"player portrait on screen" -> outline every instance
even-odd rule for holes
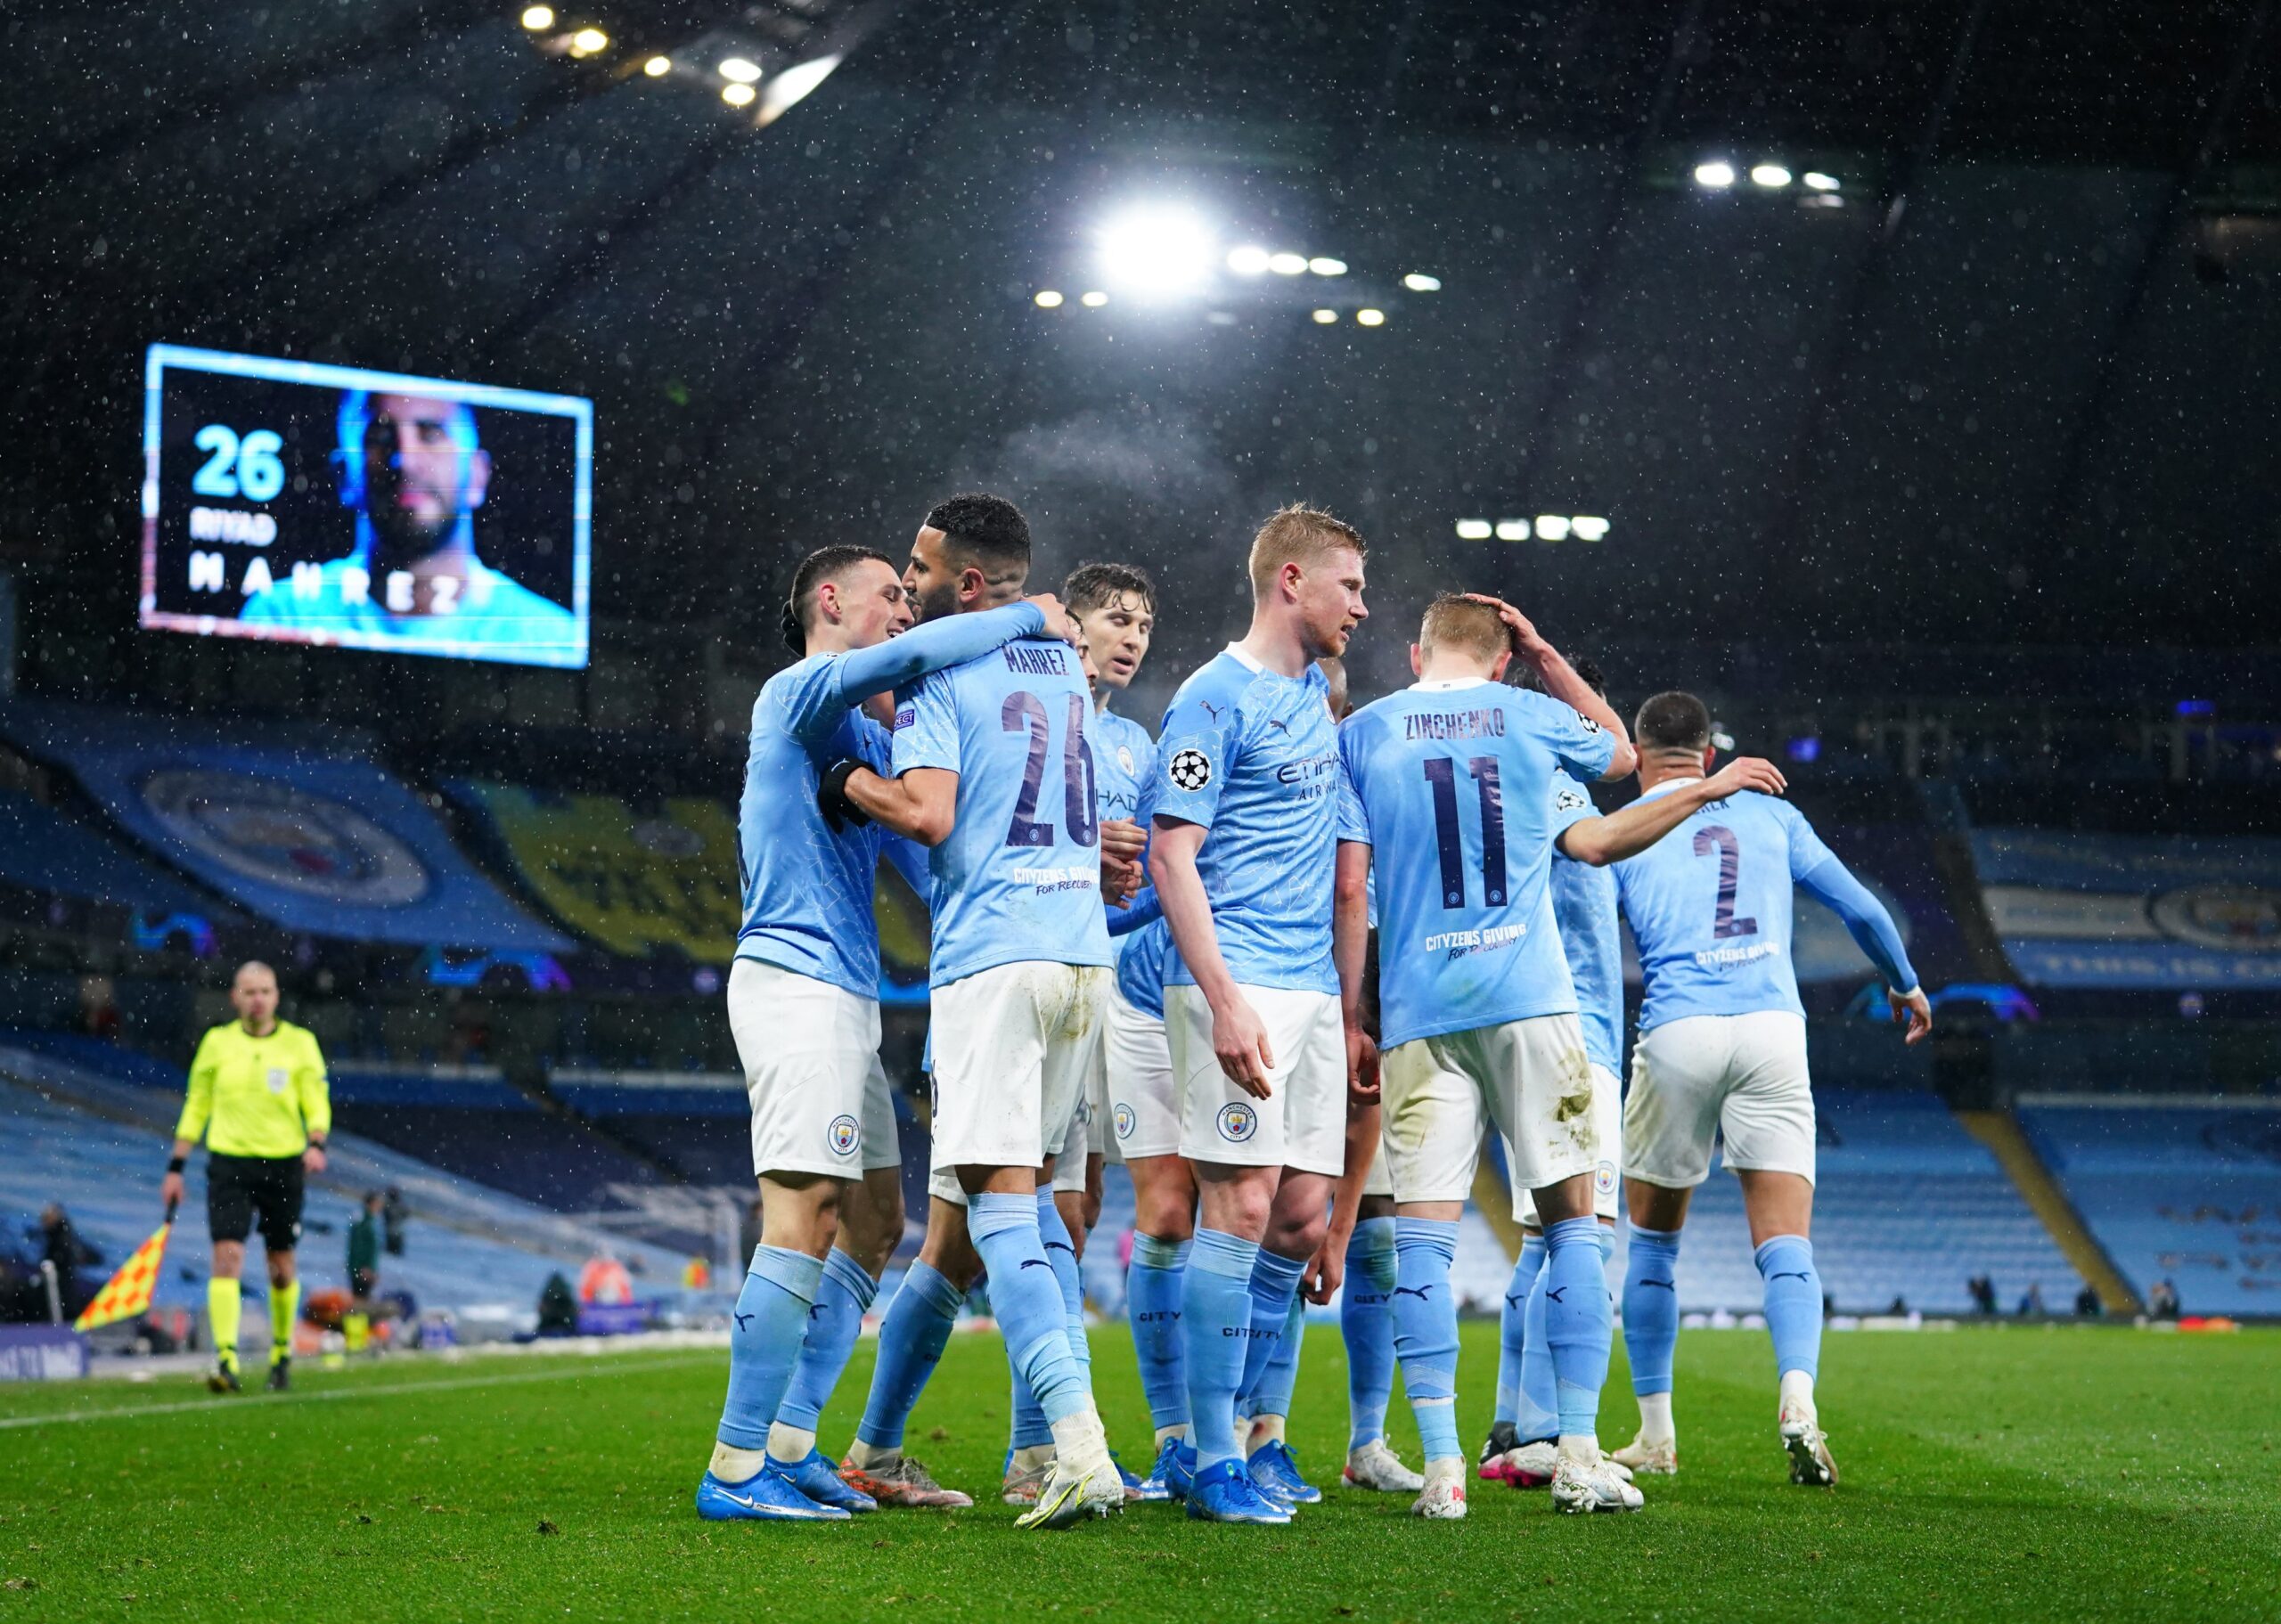
[[[581,634],[573,612],[486,566],[477,554],[474,514],[485,501],[494,472],[470,404],[446,397],[351,389],[343,392],[337,419],[340,502],[356,515],[354,551],[320,566],[298,567],[246,602],[243,623],[310,632],[380,637],[405,649],[459,654],[472,649],[576,644]]]

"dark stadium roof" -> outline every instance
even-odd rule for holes
[[[518,0],[167,1],[135,8],[55,4],[10,12],[0,168],[12,226],[0,557],[25,569],[31,615],[131,626],[139,364],[159,339],[583,393],[597,400],[596,606],[602,623],[761,630],[794,550],[830,538],[895,544],[931,499],[956,484],[995,480],[1031,508],[1051,567],[1128,551],[1228,600],[1237,547],[1266,507],[1301,494],[1350,513],[1377,542],[1381,603],[1399,608],[1452,574],[1526,594],[1548,616],[1630,636],[2270,644],[2267,595],[2240,590],[2276,564],[2273,362],[2281,347],[2281,34],[2269,0],[2181,5],[2160,0],[1635,0],[1261,5],[1231,1],[572,3],[531,29]],[[1077,306],[1087,234],[1116,203],[1171,191],[1242,233],[1345,259],[1349,276],[1175,317]],[[765,92],[787,69],[838,54],[838,69],[773,124],[723,104],[712,63],[731,49],[754,59]],[[1459,541],[1455,521],[1541,513],[1606,515],[1603,543]],[[1708,191],[1692,175],[1706,159],[1827,171],[1836,192]],[[1376,330],[1305,319],[1312,295],[1388,313]],[[609,42],[581,58],[568,43],[586,26]]]

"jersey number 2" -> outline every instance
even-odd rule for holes
[[[1738,887],[1739,845],[1732,831],[1722,826],[1710,826],[1698,829],[1693,836],[1693,853],[1700,857],[1716,851],[1720,853],[1720,872],[1713,937],[1721,940],[1757,934],[1759,926],[1754,917],[1737,918],[1735,912]]]
[[[1457,909],[1466,905],[1466,879],[1462,836],[1459,818],[1455,759],[1435,756],[1420,763],[1433,797],[1443,908]],[[1499,764],[1494,757],[1474,757],[1468,764],[1477,787],[1481,824],[1484,906],[1503,907],[1508,894],[1505,830]]]
[[[1056,844],[1054,824],[1036,818],[1051,746],[1051,727],[1044,702],[1033,693],[1020,690],[1006,697],[1002,708],[1002,730],[1010,733],[1027,731],[1029,747],[1024,775],[1004,844],[1015,847],[1048,847]],[[1083,729],[1087,697],[1070,693],[1063,742],[1064,812],[1068,841],[1083,848],[1095,845],[1098,831],[1094,762]]]

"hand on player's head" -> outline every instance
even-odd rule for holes
[[[1771,762],[1762,758],[1737,757],[1712,777],[1708,785],[1718,799],[1744,790],[1778,796],[1786,791],[1786,779]]]
[[[1512,605],[1490,594],[1470,592],[1464,594],[1468,599],[1493,608],[1508,632],[1517,653],[1525,654],[1542,641],[1533,624]]]
[[[1049,592],[1028,595],[1024,601],[1037,607],[1045,617],[1044,636],[1059,639],[1076,647],[1080,640],[1081,632],[1075,617],[1070,615],[1056,594]]]

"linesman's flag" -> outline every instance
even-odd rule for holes
[[[138,1248],[102,1287],[74,1322],[74,1329],[83,1332],[142,1315],[151,1304],[173,1222],[170,1211],[168,1219]]]

